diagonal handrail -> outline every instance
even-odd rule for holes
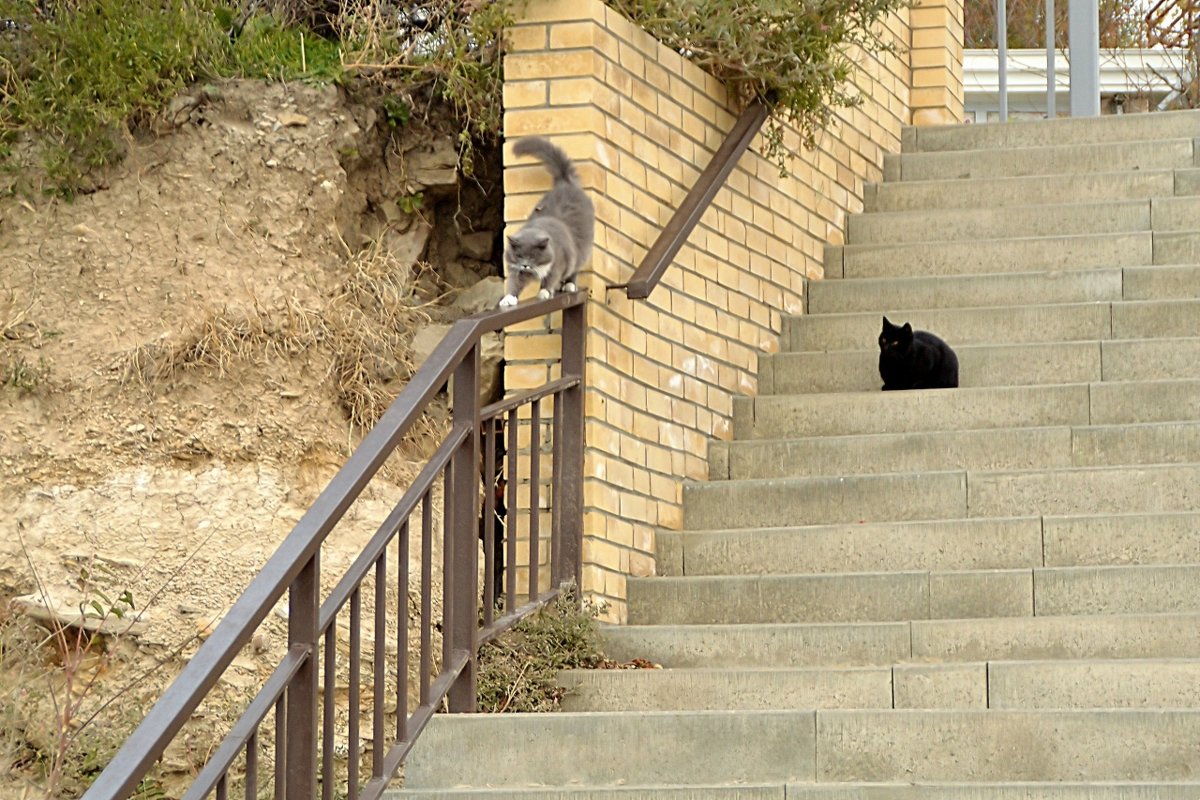
[[[320,546],[442,388],[454,375],[457,435],[452,466],[458,487],[477,487],[479,409],[475,392],[479,341],[484,334],[556,312],[563,312],[563,376],[552,387],[580,419],[570,421],[573,429],[563,433],[568,438],[582,436],[583,307],[587,299],[585,291],[522,304],[513,308],[483,312],[457,321],[286,538],[84,795],[82,800],[123,800],[135,789],[285,592],[294,611],[289,616],[288,664],[280,666],[290,677],[313,685],[296,687],[302,712],[304,701],[314,703],[317,641],[335,610],[329,605],[318,609]],[[467,577],[453,587],[461,596],[454,620],[465,630],[466,644],[479,641],[474,631],[477,602],[472,569],[460,572]],[[310,789],[317,765],[304,762],[305,744],[302,740],[293,754],[290,734],[286,781],[296,772]],[[581,530],[582,505],[574,487],[559,484],[572,538]],[[578,574],[578,541],[563,541],[565,564]],[[466,530],[471,551],[475,548],[474,521],[454,519],[458,534]],[[573,458],[582,470],[582,441],[563,442]],[[458,446],[465,436],[458,418],[460,401],[463,414],[474,420],[467,428],[468,451]],[[438,677],[437,685],[453,683],[463,661],[455,654],[459,669]],[[296,639],[296,617],[306,617],[307,633]],[[421,725],[415,725],[402,752],[406,752]],[[314,729],[295,737],[316,739]],[[273,685],[271,701],[285,691]],[[334,591],[339,597],[349,589],[343,583]],[[292,684],[287,684],[288,703],[292,703]],[[312,595],[298,603],[296,593]],[[416,500],[401,500],[411,510]],[[578,481],[581,475],[567,475],[568,480]],[[288,713],[288,726],[297,723]],[[312,796],[302,789],[296,796]],[[473,662],[473,654],[460,656]],[[400,751],[390,761],[402,759]]]
[[[665,273],[722,186],[770,114],[768,106],[761,101],[755,100],[744,110],[688,194],[659,235],[628,282],[609,286],[609,289],[625,288],[628,299],[646,299]]]

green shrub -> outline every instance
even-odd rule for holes
[[[767,155],[784,167],[789,154],[783,150],[782,134],[785,123],[796,127],[807,145],[813,146],[816,134],[830,122],[835,108],[857,105],[862,100],[852,87],[856,56],[894,50],[883,27],[884,17],[908,4],[909,0],[775,0],[610,0],[610,4],[671,48],[679,51],[729,87],[736,100],[743,105],[754,99],[766,101],[773,112],[766,129]]]
[[[571,591],[520,622],[511,630],[480,648],[477,687],[478,709],[484,713],[557,711],[563,692],[558,683],[558,673],[563,669],[597,667],[605,660],[599,646],[595,618],[600,609],[589,603],[581,606]]]
[[[284,80],[302,79],[309,82],[326,83],[336,81],[342,74],[339,47],[337,43],[318,36],[301,27],[287,26],[274,16],[260,13],[249,19],[236,36],[231,47],[231,59],[230,72],[241,77]]]
[[[50,183],[67,196],[73,194],[87,170],[112,162],[122,154],[121,135],[126,126],[144,123],[188,83],[213,70],[224,41],[209,12],[195,2],[160,3],[149,0],[91,0],[74,8],[57,3],[49,17],[33,16],[30,3],[0,2],[0,16],[15,17],[28,27],[0,40],[0,61],[4,73],[0,78],[0,126],[10,136],[19,131],[29,134]]]

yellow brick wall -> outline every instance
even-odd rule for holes
[[[776,352],[783,315],[802,313],[806,279],[821,279],[824,244],[841,243],[847,215],[862,210],[863,183],[880,179],[883,153],[898,151],[902,126],[910,122],[915,85],[909,50],[913,35],[908,8],[888,21],[888,31],[900,48],[898,54],[864,58],[859,84],[866,98],[860,106],[839,112],[837,125],[791,164],[791,176],[781,179],[777,165],[761,157],[761,138],[744,156],[649,299],[633,301],[607,287],[627,280],[736,120],[725,90],[718,81],[661,44],[599,0],[531,0],[511,33],[504,91],[506,140],[533,134],[548,136],[574,159],[598,212],[594,257],[579,283],[593,298],[588,305],[584,546],[584,590],[609,602],[609,619],[625,620],[626,577],[654,574],[655,530],[682,526],[682,481],[707,478],[707,440],[730,437],[733,396],[756,393],[759,352]],[[555,354],[546,323],[534,322],[506,336],[506,384],[510,390],[532,387],[551,377]],[[512,233],[551,183],[539,163],[513,157],[510,146],[505,152],[505,217]],[[787,144],[798,150],[799,138],[790,133]]]

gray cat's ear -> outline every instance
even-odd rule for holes
[[[506,237],[509,247],[515,248],[518,244],[515,236],[510,235]]]
[[[548,234],[542,233],[533,239],[533,245],[538,248],[545,248],[549,244],[550,238]]]

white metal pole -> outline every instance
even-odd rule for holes
[[[996,0],[996,23],[997,27],[999,96],[1000,122],[1008,121],[1007,75],[1007,37],[1006,0]]]
[[[1100,112],[1098,0],[1069,0],[1069,11],[1068,30],[1069,35],[1070,111],[1073,117],[1099,116]]]
[[[1053,119],[1057,117],[1056,102],[1056,69],[1055,58],[1056,52],[1055,41],[1056,37],[1055,22],[1055,0],[1046,0],[1046,41],[1047,99],[1047,119]]]

